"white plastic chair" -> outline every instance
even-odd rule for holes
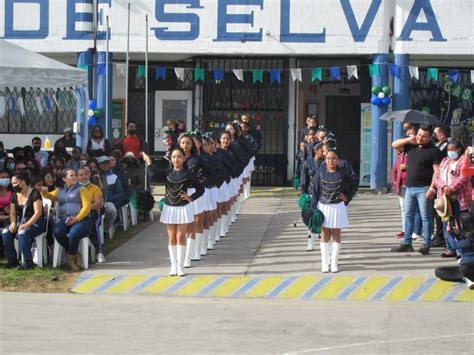
[[[37,263],[38,267],[42,268],[44,263],[47,263],[47,244],[46,240],[48,229],[49,223],[49,219],[52,205],[52,201],[48,199],[43,199],[43,207],[46,207],[46,231],[35,237],[35,241],[37,252]],[[14,245],[17,252],[18,257],[20,257],[20,251],[18,238],[14,238]],[[24,263],[24,256],[25,255],[21,254],[21,259]]]
[[[128,204],[130,205],[130,209],[131,225],[134,226],[138,224],[138,211],[132,204]]]
[[[121,211],[120,217],[122,221],[124,231],[127,231],[128,229],[129,224],[128,215],[128,211],[130,204],[127,204],[122,206],[120,211]]]
[[[89,248],[91,255],[91,263],[95,263],[96,250],[93,244],[88,237],[84,237],[80,241],[78,250],[82,258],[82,262],[84,270],[87,270],[89,266]],[[64,248],[55,240],[54,244],[53,261],[53,268],[56,268],[61,265],[62,255]]]

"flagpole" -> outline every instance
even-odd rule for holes
[[[148,145],[148,15],[146,15],[146,32],[145,30],[146,38],[146,42],[145,61],[145,141]]]
[[[106,83],[105,108],[105,138],[108,139],[109,135],[109,17],[107,14],[106,19],[106,72]]]
[[[130,36],[130,1],[128,4],[128,15],[127,36],[127,41],[126,62],[126,66],[125,87],[125,125],[129,124],[128,123],[128,101],[129,73],[129,58]]]

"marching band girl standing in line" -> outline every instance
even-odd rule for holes
[[[167,171],[165,196],[160,219],[162,223],[166,224],[168,236],[168,246],[171,264],[170,275],[185,276],[184,265],[186,250],[186,236],[188,225],[194,221],[194,210],[192,202],[197,200],[204,193],[204,189],[195,176],[185,165],[185,154],[183,150],[179,148],[174,148],[171,153],[171,168]],[[190,196],[187,191],[191,188],[196,190]]]

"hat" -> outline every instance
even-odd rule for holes
[[[66,127],[63,131],[63,133],[70,132],[71,132],[74,130],[70,127]]]
[[[111,161],[110,160],[110,158],[106,156],[101,156],[97,158],[97,162],[100,164],[107,162]]]
[[[136,160],[136,158],[134,154],[135,153],[128,151],[130,152],[126,152],[126,154],[121,158],[124,160],[128,158],[134,158],[132,159]]]
[[[446,194],[443,193],[441,198],[437,198],[434,203],[434,207],[438,215],[442,218],[448,217],[452,215],[452,212],[450,203],[446,195]]]

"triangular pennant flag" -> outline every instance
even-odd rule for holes
[[[184,68],[174,68],[175,73],[177,77],[180,81],[184,81],[185,71],[184,73]]]
[[[474,84],[474,70],[472,70],[470,71],[471,75],[471,84]]]
[[[399,75],[400,70],[400,66],[395,64],[390,64],[390,72],[393,77],[399,77],[400,73]]]
[[[16,112],[16,108],[15,99],[12,95],[11,100],[11,112],[14,113]]]
[[[4,116],[6,111],[6,105],[5,98],[4,96],[0,96],[0,118],[1,120]]]
[[[56,106],[58,111],[61,111],[62,108],[61,108],[57,99],[56,94],[52,94],[52,97],[54,102]]]
[[[294,81],[299,80],[301,83],[302,79],[302,74],[301,69],[291,69],[291,74],[293,82]]]
[[[36,96],[38,97],[35,97],[35,100],[36,108],[41,116],[43,112],[43,109],[40,97]]]
[[[25,115],[25,110],[23,97],[19,97],[18,99],[18,103],[21,115],[24,117]]]
[[[354,78],[358,79],[358,73],[357,66],[355,65],[349,65],[351,66],[347,66],[348,78],[351,79],[352,77],[356,77]]]
[[[270,72],[270,83],[273,83],[275,81],[279,83],[281,83],[281,73],[280,69],[272,69]]]
[[[126,64],[121,63],[117,63],[116,66],[116,68],[117,74],[123,77],[126,77],[126,68],[127,68]]]
[[[438,69],[436,68],[428,68],[427,71],[427,79],[428,81],[433,80],[438,81]]]
[[[139,79],[143,77],[145,77],[146,73],[146,69],[145,66],[141,65],[139,65],[138,68],[138,77]]]
[[[80,64],[82,65],[78,65],[77,68],[83,70],[88,70],[88,65],[86,64]]]
[[[411,78],[416,78],[414,79],[419,80],[419,68],[416,66],[409,66],[409,71]]]
[[[244,81],[244,77],[243,70],[241,69],[233,69],[233,71],[234,75],[238,78],[237,79],[243,82]]]
[[[312,69],[311,70],[311,75],[312,79],[310,80],[315,81],[317,79],[321,81],[322,79],[322,69],[320,68],[314,68]]]
[[[69,107],[66,100],[65,101],[64,93],[61,91],[58,92],[59,100],[61,103],[61,104],[66,111]]]
[[[194,71],[194,81],[196,81],[196,82],[200,80],[203,82],[205,81],[205,73],[204,69],[199,68],[195,68]]]
[[[44,98],[46,106],[47,111],[50,112],[52,111],[51,103],[48,95],[45,95]]]
[[[458,78],[459,70],[457,69],[449,69],[448,71],[448,75],[451,81],[456,82],[457,82]]]
[[[161,79],[166,80],[166,68],[164,67],[157,67],[155,70],[155,78],[156,80]]]
[[[378,77],[380,73],[379,70],[379,64],[369,64],[369,71],[370,77],[374,77],[374,76]]]
[[[340,80],[340,68],[338,67],[330,67],[330,79],[333,80]]]
[[[29,96],[26,96],[26,110],[32,112],[36,110],[37,110],[35,105],[33,97],[31,95],[27,95]]]
[[[217,81],[223,81],[224,79],[224,71],[225,70],[217,69],[213,71],[214,80]]]
[[[98,63],[97,66],[97,75],[99,76],[106,75],[106,64],[104,63]]]
[[[262,83],[263,83],[263,70],[259,69],[255,69],[254,71],[253,69],[253,83],[257,83],[255,82],[259,81]]]

